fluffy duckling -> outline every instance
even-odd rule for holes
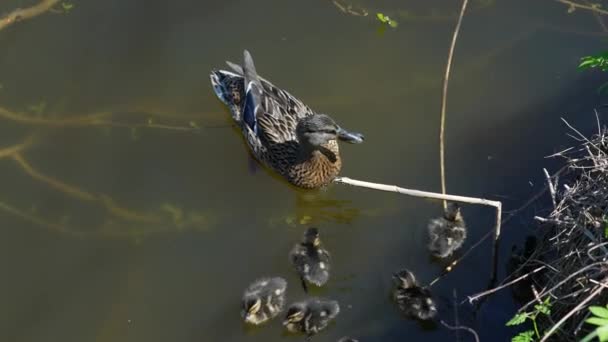
[[[261,324],[278,315],[284,306],[287,283],[283,278],[277,277],[271,278],[262,278],[255,281],[248,286],[244,292],[242,299],[242,316],[245,322],[256,325]]]
[[[402,312],[408,317],[423,320],[428,320],[434,317],[437,313],[437,309],[429,290],[418,285],[418,284],[413,273],[405,269],[392,275],[395,284],[395,288],[393,292],[393,297]]]
[[[449,203],[443,217],[433,219],[429,222],[428,227],[430,242],[428,246],[429,249],[434,256],[440,258],[445,258],[451,255],[456,250],[460,248],[466,238],[467,232],[466,225],[461,214],[459,205],[455,203]]]
[[[330,262],[330,255],[328,251],[322,247],[318,229],[316,228],[308,228],[304,234],[303,240],[294,246],[290,253],[290,259],[301,279],[304,291],[308,293],[307,282],[319,286],[324,285],[329,280]]]
[[[304,301],[293,303],[288,309],[283,324],[289,332],[298,333],[302,333],[307,334],[306,341],[310,341],[313,335],[326,328],[330,321],[334,319],[339,313],[340,309],[337,301],[315,298],[311,298]]]

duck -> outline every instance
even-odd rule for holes
[[[431,220],[428,225],[429,239],[430,241],[428,247],[432,255],[438,258],[447,258],[462,246],[467,236],[467,229],[466,224],[462,216],[459,205],[455,203],[448,203],[447,207],[444,213],[443,217],[436,218]]]
[[[261,278],[256,280],[249,285],[244,292],[242,298],[242,309],[241,314],[245,323],[256,325],[262,324],[275,317],[284,309],[285,297],[287,286],[287,281],[280,277],[273,277],[271,278]]]
[[[430,291],[428,288],[422,287],[418,284],[413,273],[406,269],[400,271],[393,274],[393,279],[395,286],[393,292],[393,299],[397,304],[402,313],[406,315],[407,317],[424,321],[434,318],[437,313],[437,308]]]
[[[348,131],[340,126],[327,114],[317,113],[297,98],[258,75],[251,54],[245,49],[243,66],[227,61],[230,70],[213,70],[210,75],[211,83],[215,94],[229,109],[233,119],[241,131],[255,159],[276,172],[296,187],[307,189],[316,189],[325,187],[337,177],[342,167],[338,141],[356,144],[364,142],[363,134]]]
[[[310,341],[315,334],[326,328],[330,321],[336,318],[340,311],[338,301],[313,297],[303,301],[294,303],[289,306],[283,324],[287,330],[292,333],[301,333],[306,334],[306,341]]]
[[[302,240],[293,247],[289,254],[291,262],[300,277],[303,289],[308,292],[307,282],[318,286],[322,286],[328,281],[330,273],[330,253],[325,249],[322,246],[318,228],[312,227],[307,229],[304,233]]]

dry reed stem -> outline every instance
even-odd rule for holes
[[[446,194],[445,160],[445,132],[446,112],[447,104],[448,86],[452,61],[458,35],[466,8],[468,0],[463,0],[462,6],[460,12],[456,26],[454,30],[448,56],[446,68],[444,76],[440,118],[440,162],[441,184],[441,189],[443,194]],[[447,201],[443,199],[443,207],[445,211],[447,208]]]

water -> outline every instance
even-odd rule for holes
[[[1,158],[0,291],[0,341],[269,341],[300,340],[283,334],[278,319],[261,328],[245,328],[239,320],[239,298],[247,283],[262,275],[281,275],[289,281],[288,302],[304,297],[286,254],[308,225],[317,225],[335,260],[329,285],[312,293],[339,300],[343,309],[336,323],[314,339],[331,342],[347,334],[363,341],[452,340],[455,334],[439,326],[430,330],[400,318],[389,299],[390,273],[402,267],[411,268],[424,283],[432,280],[443,268],[426,253],[426,221],[441,212],[439,203],[337,185],[321,192],[300,192],[266,171],[249,172],[246,147],[230,123],[228,112],[212,93],[207,73],[228,59],[239,63],[244,47],[252,51],[259,73],[294,94],[318,111],[329,113],[343,126],[366,134],[365,144],[343,146],[343,176],[438,192],[438,130],[441,82],[458,4],[441,1],[362,1],[356,4],[398,18],[399,28],[383,30],[373,17],[361,18],[342,14],[330,1],[160,1],[75,2],[69,14],[47,14],[0,31],[0,107],[51,121],[106,111],[114,113],[103,124],[68,126],[20,123],[2,119],[0,146],[15,145],[32,133],[36,143],[20,154],[29,165]],[[594,132],[595,118],[592,109],[602,101],[595,91],[605,78],[597,73],[575,71],[579,57],[601,51],[606,37],[593,14],[580,10],[568,15],[566,7],[555,1],[471,1],[456,48],[448,102],[447,153],[448,193],[502,199],[507,211],[518,207],[543,186],[542,166],[554,171],[560,164],[542,157],[573,143],[559,117],[564,117],[586,134]],[[491,271],[490,244],[485,242],[433,288],[440,304],[440,317],[453,323],[452,292],[456,288],[459,299],[486,289]],[[476,310],[467,304],[459,306],[460,321],[479,331],[482,340],[505,340],[515,332],[503,326],[516,309],[507,289]],[[501,244],[499,278],[511,247],[528,232],[530,215],[547,203],[540,202],[505,226]],[[493,210],[468,205],[463,209],[470,228],[465,250],[492,228]],[[201,128],[197,131],[139,127],[148,123]],[[0,12],[27,6],[30,2],[10,0],[0,4]],[[132,127],[107,126],[109,121]]]

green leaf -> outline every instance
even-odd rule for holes
[[[590,312],[594,314],[595,316],[603,318],[608,318],[608,310],[606,307],[598,306],[590,306],[589,308]]]
[[[397,22],[393,20],[389,20],[388,24],[393,28],[395,28],[399,25],[398,24]]]
[[[511,342],[532,342],[533,340],[534,333],[532,330],[528,330],[520,333],[512,338]]]
[[[604,231],[604,237],[608,239],[608,222],[606,221],[603,223],[605,224]],[[607,82],[598,89],[598,93],[599,92],[601,93],[608,84],[608,82]]]
[[[387,17],[382,13],[377,13],[377,17],[381,22],[386,23],[388,19],[388,17]]]
[[[66,12],[72,9],[74,5],[71,3],[66,2],[62,2],[62,7]]]
[[[548,306],[544,305],[535,305],[534,307],[536,311],[543,314],[547,316],[550,315],[550,309]]]
[[[510,320],[506,323],[506,326],[512,326],[521,324],[526,321],[529,317],[529,314],[526,312],[522,312],[524,313],[518,313]]]
[[[588,318],[585,322],[602,327],[603,326],[608,326],[608,319],[604,318],[594,317],[590,317],[592,318]]]
[[[582,62],[579,64],[578,68],[586,68],[590,66],[590,65],[595,63],[595,60],[590,58],[588,60],[587,57],[584,57]]]
[[[599,340],[602,342],[608,341],[608,326],[597,327],[596,331],[598,335]]]

